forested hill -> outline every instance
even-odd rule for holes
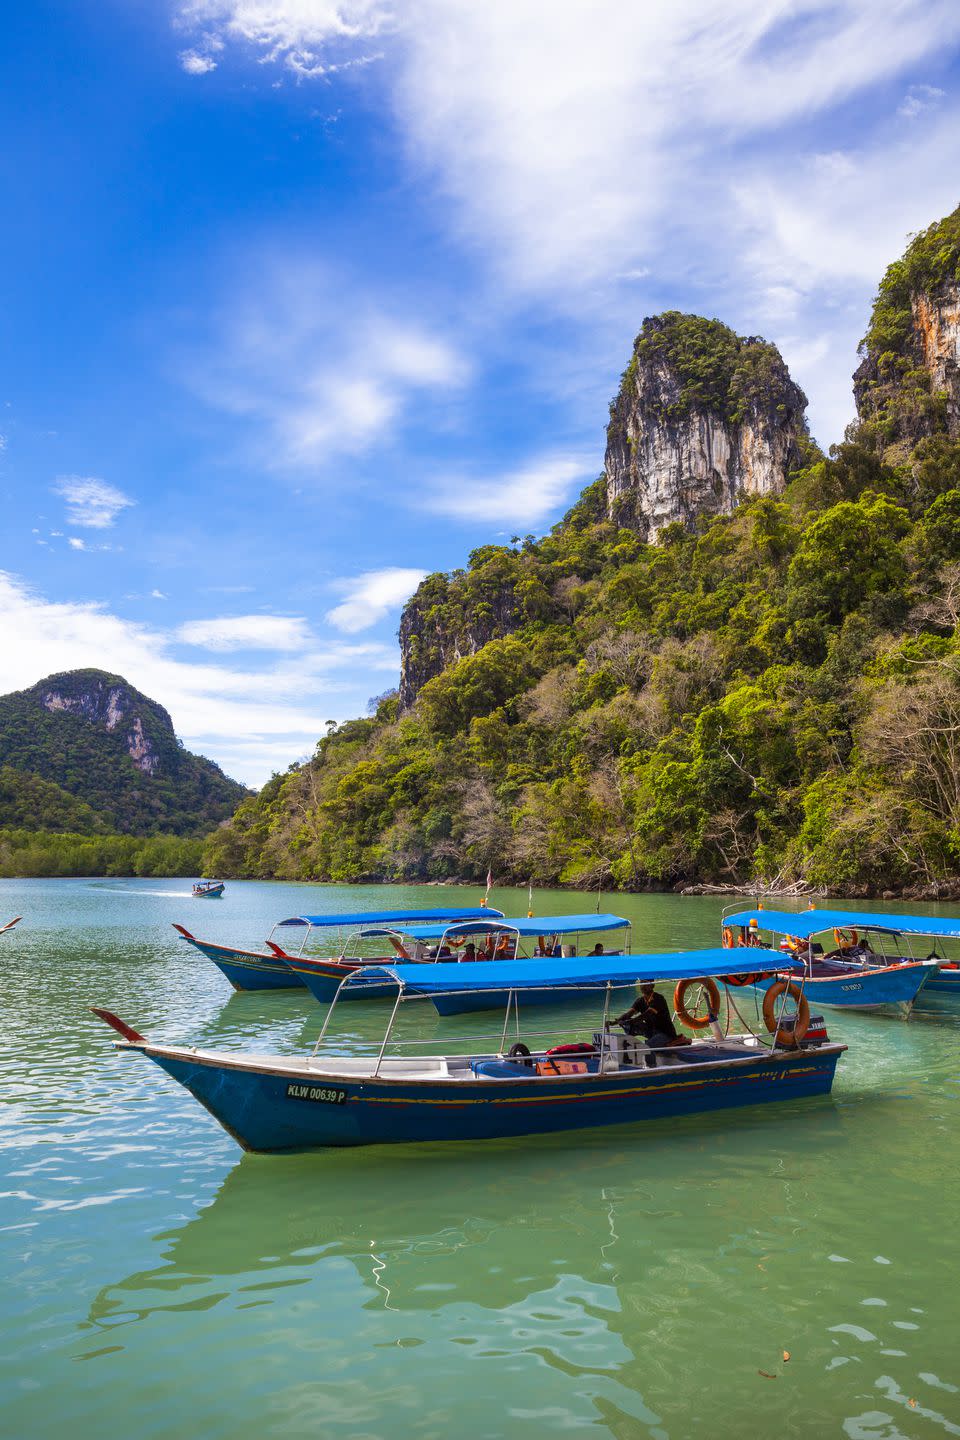
[[[168,712],[119,677],[92,668],[53,675],[28,689],[0,697],[0,828],[93,835],[111,832],[133,835],[203,835],[228,816],[248,792],[210,761],[185,750],[177,739]]]
[[[320,739],[314,760],[273,780],[208,841],[206,865],[217,872],[330,879],[479,877],[630,889],[697,883],[820,883],[836,893],[960,893],[960,250],[960,209],[916,238],[882,280],[855,379],[860,424],[826,457],[805,433],[804,400],[774,347],[712,321],[672,312],[645,323],[611,408],[605,471],[547,537],[479,548],[462,571],[428,577],[404,612],[402,693]]]

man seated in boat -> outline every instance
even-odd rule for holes
[[[591,957],[603,956],[605,952],[602,943],[597,942],[592,951],[589,952]]]
[[[634,1036],[642,1036],[651,1048],[661,1048],[683,1043],[683,1038],[678,1034],[666,1000],[655,988],[652,983],[642,983],[639,995],[630,1008],[611,1023],[622,1027],[627,1034]]]

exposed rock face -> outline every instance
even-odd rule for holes
[[[77,672],[55,677],[41,684],[37,698],[42,706],[51,713],[64,712],[80,716],[112,733],[126,722],[128,728],[124,737],[126,752],[140,771],[152,777],[160,768],[160,757],[144,729],[143,717],[137,705],[138,693],[123,683],[94,671],[79,673],[84,677],[78,685]],[[172,720],[163,708],[151,702],[153,708],[172,732]]]
[[[609,518],[653,542],[664,525],[678,521],[687,525],[699,515],[731,512],[742,495],[776,493],[783,489],[789,471],[802,463],[804,442],[809,444],[805,419],[806,398],[792,380],[776,348],[757,338],[742,339],[719,322],[672,312],[645,320],[611,412],[605,461]]]
[[[955,283],[940,286],[935,293],[920,292],[909,296],[910,326],[897,350],[879,351],[867,336],[864,357],[854,376],[854,391],[860,422],[876,431],[889,458],[899,458],[926,436],[946,433],[952,438],[960,437],[960,286]]]

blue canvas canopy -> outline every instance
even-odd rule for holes
[[[478,917],[479,923],[466,924],[462,927],[465,933],[496,933],[517,934],[522,937],[554,936],[563,934],[592,933],[629,928],[631,922],[623,917],[610,914],[587,914],[492,920],[488,918],[496,912],[487,911],[482,917]],[[403,931],[416,939],[426,941],[437,941],[454,929],[456,920],[447,924],[424,926],[405,926]]]
[[[382,965],[377,972],[391,975],[405,991],[422,994],[486,990],[509,991],[551,988],[604,989],[609,982],[615,986],[629,986],[638,981],[675,981],[680,979],[714,977],[738,973],[738,969],[752,973],[767,973],[802,968],[801,964],[775,951],[752,947],[733,956],[729,949],[718,948],[650,955],[588,957],[558,961],[534,960]]]
[[[960,938],[960,918],[940,918],[925,916],[873,913],[857,911],[813,909],[798,913],[772,910],[757,909],[740,912],[726,917],[722,923],[726,926],[749,926],[752,919],[756,919],[758,928],[804,939],[832,929],[870,930],[896,934]]]
[[[421,910],[403,909],[336,914],[295,916],[278,922],[278,926],[309,926],[315,928],[327,928],[381,924],[392,924],[454,922],[486,917],[503,918],[503,912],[487,907],[470,908],[441,908]]]

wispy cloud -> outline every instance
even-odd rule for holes
[[[265,428],[264,461],[314,470],[336,456],[361,453],[403,423],[406,412],[417,396],[452,391],[466,383],[471,368],[453,341],[399,305],[370,297],[368,285],[358,286],[312,262],[301,263],[287,253],[281,260],[258,258],[256,288],[239,284],[224,302],[208,342],[186,367],[194,387],[209,403],[253,420]]]
[[[897,112],[901,117],[912,120],[926,110],[936,107],[945,96],[944,90],[925,84],[917,84],[910,87],[899,107]]]
[[[302,651],[312,642],[309,628],[304,618],[267,615],[247,615],[196,620],[184,623],[176,631],[177,638],[187,644],[219,652],[228,652],[241,650],[290,651]]]
[[[111,527],[123,509],[133,506],[136,502],[117,488],[99,478],[67,475],[58,477],[53,490],[66,501],[67,519],[70,524],[86,528],[102,529]],[[83,548],[83,544],[75,544],[75,548]]]
[[[201,53],[198,49],[189,49],[179,53],[179,58],[182,69],[189,75],[198,76],[206,74],[217,68],[217,62],[210,55]]]
[[[389,567],[367,572],[351,580],[337,583],[346,598],[326,614],[326,620],[336,628],[348,634],[357,633],[370,627],[408,599],[426,575],[426,571],[410,568]]]
[[[206,58],[211,42],[222,49],[222,36],[244,43],[252,49],[260,60],[278,62],[300,79],[319,78],[378,57],[362,48],[391,25],[393,7],[376,0],[275,0],[190,0],[180,9],[180,23],[185,29],[202,28],[206,31],[199,53]]]
[[[474,478],[462,475],[451,476],[425,495],[420,503],[431,511],[465,520],[480,520],[511,525],[536,525],[549,516],[569,497],[574,486],[594,477],[600,464],[581,457],[554,455],[540,457],[522,468],[499,477]]]
[[[638,307],[692,302],[753,332],[766,323],[769,338],[804,347],[819,333],[830,340],[829,365],[800,379],[827,425],[840,423],[833,375],[852,370],[872,288],[905,236],[940,215],[956,169],[931,133],[919,143],[915,127],[941,117],[960,132],[958,107],[934,85],[910,84],[897,116],[873,103],[888,88],[910,82],[920,66],[937,62],[960,37],[960,9],[953,0],[906,0],[880,7],[872,0],[675,0],[670,6],[606,0],[486,0],[418,0],[387,19],[376,6],[339,7],[324,0],[214,0],[184,14],[229,47],[282,65],[297,45],[363,54],[375,32],[388,53],[381,80],[416,177],[433,181],[443,223],[483,260],[500,296],[546,297],[554,312],[581,316],[589,344],[599,335],[622,337],[624,310]],[[844,155],[818,156],[822,177],[791,207],[788,176],[807,163],[838,108],[855,97],[865,100],[855,124],[846,110],[838,132],[851,137],[855,168],[869,151],[874,175],[908,127],[912,143],[907,204],[895,185],[849,186],[857,195],[856,229],[839,228],[832,205]],[[386,411],[376,390],[355,396],[356,434],[374,434]],[[786,212],[801,219],[794,246],[783,244]],[[802,247],[800,274],[777,262]],[[790,308],[790,286],[802,302]]]

